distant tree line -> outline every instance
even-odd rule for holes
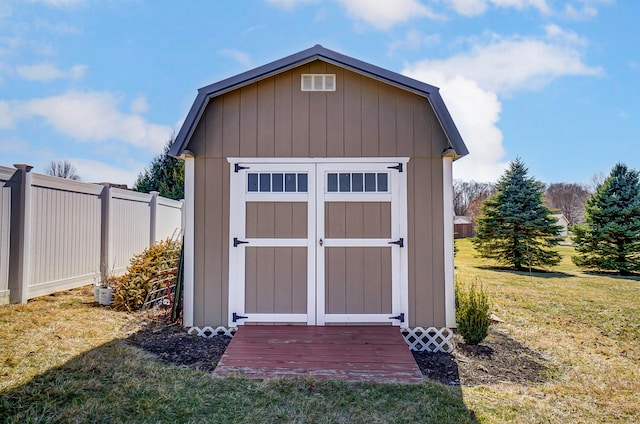
[[[591,193],[588,187],[582,184],[574,183],[552,183],[544,188],[543,198],[548,208],[556,213],[561,213],[566,217],[570,225],[578,224],[584,222],[585,202]],[[454,193],[453,198],[455,216],[467,216],[474,219],[479,215],[481,204],[492,196],[496,194],[496,184],[480,182],[455,180],[453,185]]]

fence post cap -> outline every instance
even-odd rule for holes
[[[26,164],[14,164],[13,167],[20,170],[24,170],[26,172],[30,172],[33,168],[33,166]]]

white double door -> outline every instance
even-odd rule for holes
[[[406,158],[370,159],[356,162],[337,160],[291,162],[274,160],[264,161],[230,158],[229,311],[229,326],[247,323],[305,323],[309,325],[324,325],[328,323],[383,323],[401,325],[406,324],[408,307],[406,236]]]

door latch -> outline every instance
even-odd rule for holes
[[[320,246],[323,246],[323,240],[324,239],[320,238],[319,243]]]

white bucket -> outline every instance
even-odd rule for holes
[[[99,292],[99,304],[104,306],[108,306],[112,304],[113,300],[113,288],[109,287],[100,287]]]

